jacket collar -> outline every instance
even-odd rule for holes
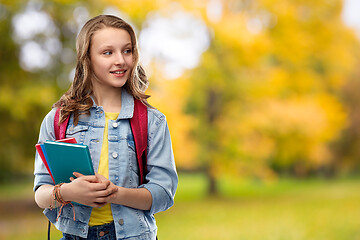
[[[122,89],[122,95],[121,110],[118,119],[122,119],[131,118],[133,117],[134,109],[134,100],[133,96],[128,93],[123,87]]]

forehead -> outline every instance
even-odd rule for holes
[[[130,35],[126,30],[118,28],[109,27],[105,27],[96,31],[93,35],[91,41],[91,47],[113,46],[115,47],[119,46],[120,47],[132,43]]]

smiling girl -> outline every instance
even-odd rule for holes
[[[157,230],[154,214],[167,209],[173,205],[178,181],[172,149],[170,136],[165,116],[147,103],[145,91],[148,83],[144,70],[139,64],[139,57],[136,36],[131,26],[120,18],[108,15],[101,15],[89,20],[82,28],[76,41],[77,55],[77,62],[74,80],[69,89],[54,106],[44,119],[40,128],[39,141],[55,140],[54,121],[56,109],[60,108],[60,123],[65,121],[70,115],[66,137],[74,137],[78,142],[89,146],[94,168],[97,173],[95,176],[86,176],[76,172],[70,183],[54,186],[52,180],[38,154],[35,159],[35,178],[34,182],[35,200],[39,207],[45,208],[44,213],[63,234],[63,239],[156,239]],[[138,169],[133,137],[129,121],[134,112],[134,99],[138,99],[147,106],[148,118],[147,174],[145,183],[140,185]],[[54,207],[62,205],[53,198],[53,189],[58,187],[58,193],[64,202],[76,202],[81,204],[66,204],[60,212]],[[76,213],[74,220],[73,209]]]

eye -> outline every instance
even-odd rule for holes
[[[132,52],[132,50],[131,49],[127,49],[123,51],[125,54],[131,54]]]
[[[110,51],[106,51],[102,53],[105,55],[111,55],[113,53]]]

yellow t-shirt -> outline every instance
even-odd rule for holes
[[[105,126],[104,130],[103,141],[100,158],[99,164],[98,173],[106,177],[107,178],[109,178],[109,169],[108,146],[108,124],[109,120],[116,120],[118,116],[119,113],[115,113],[107,112],[105,114]],[[111,209],[111,204],[107,204],[101,208],[93,208],[89,222],[89,226],[93,226],[106,224],[112,222],[113,220]]]

